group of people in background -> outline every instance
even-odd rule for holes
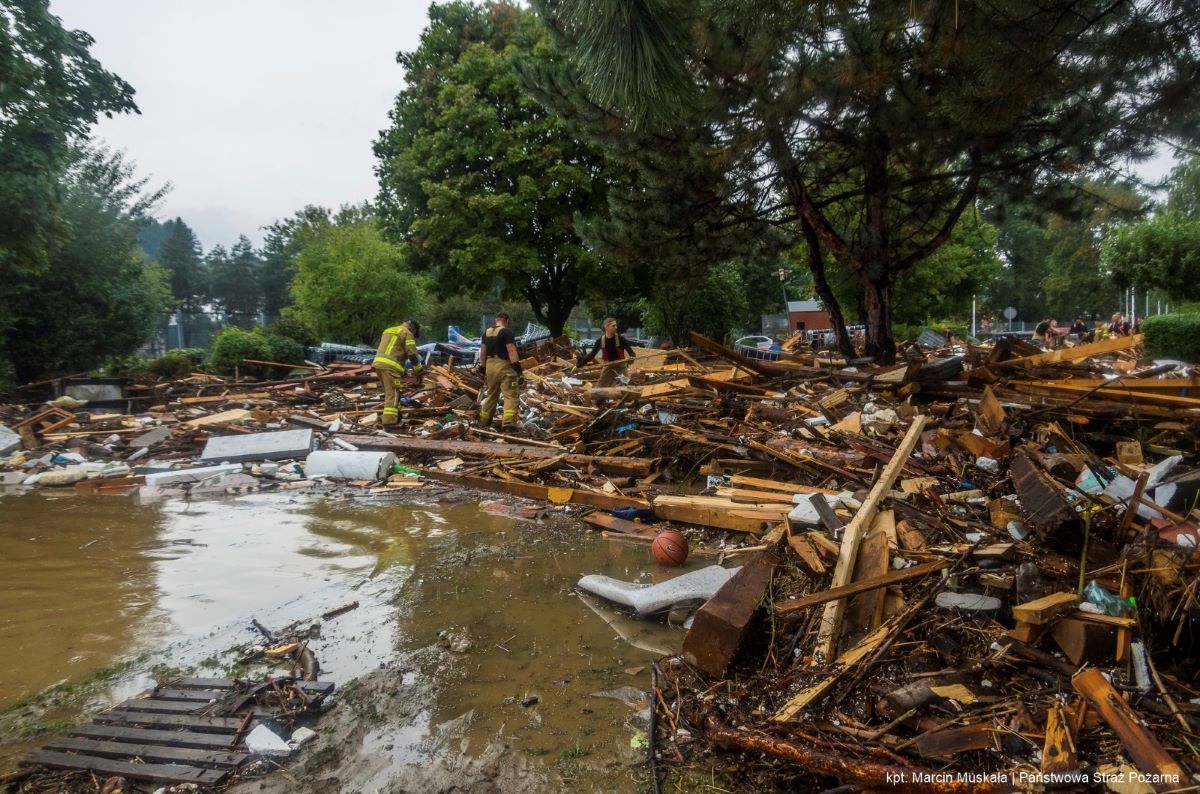
[[[509,328],[510,316],[505,311],[495,314],[494,325],[486,329],[481,340],[477,367],[485,381],[480,393],[478,425],[489,428],[502,397],[500,429],[506,434],[518,431],[519,398],[518,392],[524,376],[515,336]],[[395,428],[400,422],[401,397],[397,382],[406,377],[419,377],[423,368],[416,348],[421,329],[418,321],[410,320],[384,330],[371,366],[385,391],[380,423],[386,428]],[[571,375],[599,357],[601,371],[596,384],[601,388],[609,386],[625,373],[635,355],[633,346],[618,330],[617,319],[608,316],[603,322],[603,333],[596,341],[590,352],[580,356],[570,371]]]
[[[1098,341],[1106,338],[1129,335],[1141,332],[1141,318],[1137,318],[1133,324],[1129,323],[1120,312],[1113,314],[1110,321],[1106,323],[1103,319],[1095,319],[1094,326],[1089,328],[1084,319],[1078,316],[1070,326],[1058,326],[1053,316],[1047,316],[1034,329],[1033,340],[1047,347],[1058,347],[1067,336],[1074,338],[1077,343]]]

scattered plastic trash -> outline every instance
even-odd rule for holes
[[[1085,608],[1090,605],[1094,606],[1097,614],[1105,614],[1115,617],[1123,616],[1131,611],[1131,607],[1128,601],[1106,590],[1094,580],[1089,580],[1083,591],[1084,602],[1079,606],[1082,611],[1094,611]]]

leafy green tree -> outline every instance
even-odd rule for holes
[[[532,12],[506,1],[481,4],[454,2],[430,7],[430,21],[416,50],[398,55],[407,83],[391,112],[392,124],[375,144],[380,190],[377,203],[388,237],[404,242],[406,256],[415,268],[429,273],[440,297],[461,291],[480,296],[499,287],[504,297],[524,297],[538,321],[558,336],[589,282],[604,275],[596,258],[575,231],[575,216],[593,214],[604,206],[605,183],[599,154],[570,133],[563,121],[529,96],[513,59],[518,53],[537,59],[551,58],[544,33]]]
[[[384,239],[377,226],[367,219],[350,223],[332,224],[319,230],[306,241],[296,259],[297,272],[292,287],[294,316],[309,327],[322,339],[350,343],[374,343],[384,328],[418,316],[425,306],[425,278],[408,270],[400,248]]]
[[[1192,155],[1173,170],[1170,177],[1170,185],[1167,201],[1166,212],[1192,220],[1200,220],[1200,155]]]
[[[699,278],[693,281],[685,278],[661,281],[651,292],[644,305],[645,321],[652,334],[668,336],[675,346],[688,345],[688,331],[695,330],[710,338],[720,341],[728,341],[734,331],[743,325],[750,309],[742,273],[734,262],[698,271]]]
[[[1198,107],[1191,86],[1200,63],[1199,35],[1191,0],[1001,0],[989,3],[767,2],[760,0],[534,0],[561,45],[579,65],[583,86],[558,85],[581,107],[609,109],[609,138],[639,127],[667,140],[684,136],[713,142],[695,153],[699,169],[718,163],[725,179],[713,184],[713,201],[729,208],[765,192],[784,198],[772,219],[798,243],[814,244],[856,278],[867,323],[867,352],[883,362],[895,359],[891,322],[898,279],[947,243],[964,213],[979,197],[990,203],[1024,197],[1047,198],[1081,174],[1109,172],[1148,155],[1162,138],[1178,140],[1194,131]],[[825,258],[813,255],[809,263],[818,268]]]
[[[222,311],[228,322],[245,329],[254,326],[261,303],[260,290],[260,271],[262,264],[249,239],[243,234],[229,252],[217,245],[205,260],[209,276],[209,295],[213,303]]]
[[[1046,261],[1046,273],[1043,282],[1047,313],[1059,319],[1069,320],[1075,317],[1106,317],[1120,305],[1120,292],[1112,272],[1102,261],[1101,246],[1106,232],[1121,222],[1137,216],[1144,210],[1145,200],[1134,188],[1121,184],[1092,182],[1081,184],[1076,204],[1049,218],[1045,232],[1050,248]]]
[[[114,358],[129,355],[152,339],[158,318],[170,300],[164,271],[145,257],[137,241],[137,231],[145,214],[160,200],[164,190],[146,191],[146,180],[134,178],[134,166],[119,153],[83,148],[76,150],[61,182],[62,231],[49,246],[46,265],[37,272],[21,271],[8,286],[22,299],[14,302],[4,340],[18,379],[27,382],[53,375],[94,369]]]
[[[163,223],[152,217],[145,219],[138,231],[138,241],[147,257],[157,262],[159,248],[162,242],[171,230],[171,222]]]
[[[72,145],[85,139],[91,126],[102,116],[137,111],[131,86],[107,70],[89,53],[93,40],[86,32],[65,30],[59,19],[50,12],[47,0],[0,0],[0,345],[24,297],[18,290],[29,282],[24,277],[46,269],[52,249],[65,232],[63,173],[72,160]]]
[[[949,318],[969,317],[973,296],[983,296],[989,293],[1003,275],[1004,265],[1000,257],[997,229],[975,213],[963,217],[952,233],[950,241],[935,252],[918,268],[910,269],[899,276],[896,282],[893,325],[909,327],[927,325]],[[836,263],[829,263],[829,269],[838,301],[844,305],[855,305],[861,295],[856,277]]]
[[[1102,262],[1113,273],[1116,286],[1121,288],[1158,289],[1174,300],[1200,301],[1200,221],[1168,211],[1144,222],[1119,226],[1104,238],[1102,250]]]
[[[259,255],[261,263],[258,273],[258,289],[262,297],[262,310],[268,319],[278,319],[292,302],[290,286],[296,272],[295,261],[299,252],[310,236],[332,223],[330,210],[310,204],[289,217],[265,227],[264,243]]]
[[[1003,272],[1003,263],[999,255],[997,229],[973,214],[960,220],[948,242],[932,254],[924,263],[901,274],[897,280],[894,317],[900,323],[928,323],[934,320],[953,317],[969,317],[973,296],[985,296],[992,290]]]
[[[1046,305],[1043,283],[1047,274],[1047,262],[1053,245],[1046,235],[1047,213],[1025,203],[1011,207],[992,208],[988,214],[998,231],[998,245],[1004,266],[992,289],[989,299],[990,306],[999,312],[1012,305],[1018,312],[1016,319],[1024,321],[1039,320],[1044,316]]]

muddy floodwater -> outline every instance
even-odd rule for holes
[[[310,642],[323,667],[321,677],[339,684],[339,700],[315,725],[321,737],[289,764],[290,780],[246,782],[247,791],[431,791],[444,789],[633,791],[645,788],[641,743],[651,660],[678,649],[683,631],[660,623],[628,620],[575,594],[574,583],[585,573],[601,573],[630,581],[655,582],[676,574],[654,566],[644,546],[605,540],[562,512],[551,511],[539,522],[481,511],[478,497],[417,495],[405,502],[375,502],[352,495],[254,494],[233,499],[137,503],[126,497],[91,497],[45,492],[0,496],[0,712],[8,711],[8,736],[0,735],[0,774],[10,769],[38,729],[33,715],[15,721],[46,688],[81,689],[85,695],[40,716],[66,724],[148,685],[153,668],[213,674],[227,672],[238,648],[256,640],[252,619],[273,631],[295,621],[320,622],[320,636]],[[319,615],[354,600],[360,606],[326,622]],[[701,556],[683,570],[713,563]]]

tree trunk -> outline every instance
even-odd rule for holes
[[[860,282],[862,287],[862,300],[866,330],[866,347],[865,354],[872,357],[879,364],[893,364],[896,359],[896,346],[891,326],[892,322],[892,285],[888,283],[878,283],[862,278]]]
[[[823,255],[818,235],[813,227],[806,221],[802,220],[802,227],[808,245],[809,255],[808,265],[816,293],[829,313],[840,351],[848,358],[854,357],[855,352],[847,330],[841,307],[828,282],[824,266]]]

